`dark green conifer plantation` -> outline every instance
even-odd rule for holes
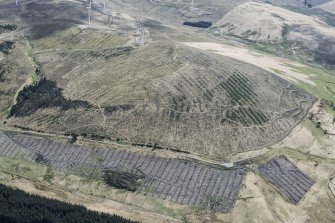
[[[82,206],[69,204],[67,203],[35,195],[31,195],[25,192],[2,185],[0,185],[0,222],[3,223],[133,223],[133,221],[128,220],[116,215],[111,215],[88,210]]]

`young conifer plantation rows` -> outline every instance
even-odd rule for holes
[[[284,156],[279,156],[272,159],[265,164],[260,166],[259,169],[266,179],[276,187],[283,195],[289,199],[292,203],[297,204],[315,183],[315,181],[301,171],[292,163]]]
[[[209,202],[215,203],[214,209],[220,212],[227,213],[231,211],[238,196],[246,171],[242,168],[227,170],[222,170],[185,160],[142,155],[138,153],[121,150],[101,149],[89,148],[70,144],[66,144],[54,142],[44,139],[40,139],[29,136],[21,135],[0,134],[0,155],[19,158],[51,166],[62,171],[68,171],[86,177],[102,177],[96,173],[98,169],[104,171],[108,170],[132,172],[137,171],[141,172],[145,177],[137,189],[137,191],[146,195],[158,197],[165,200],[169,200],[181,204],[185,204],[193,206],[201,206],[205,205]]]
[[[130,152],[125,150],[105,149],[92,148],[70,144],[56,142],[45,139],[32,137],[33,136],[2,133],[0,137],[0,155],[18,158],[50,166],[61,171],[65,171],[88,178],[97,179],[103,177],[108,185],[121,188],[181,204],[193,206],[204,206],[211,202],[213,210],[224,213],[229,213],[234,206],[248,169],[245,165],[237,165],[231,169],[220,169],[204,165],[193,161],[144,155],[136,152]],[[284,156],[279,156],[271,159],[266,163],[259,166],[259,171],[266,180],[273,185],[292,203],[297,204],[316,182],[300,170]]]

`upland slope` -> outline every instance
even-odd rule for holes
[[[93,5],[91,27],[87,23],[87,1],[76,0],[22,1],[18,8],[13,0],[0,0],[0,44],[4,43],[0,60],[12,66],[0,86],[0,106],[1,134],[13,133],[17,138],[12,142],[2,140],[2,155],[16,158],[0,157],[0,182],[43,195],[84,205],[99,211],[116,213],[141,222],[290,222],[328,222],[334,219],[334,142],[331,106],[315,103],[316,97],[334,101],[334,72],[295,62],[284,53],[281,58],[252,48],[265,45],[277,51],[280,47],[298,52],[311,52],[292,47],[295,43],[287,39],[291,32],[301,32],[293,24],[308,17],[309,27],[316,23],[316,30],[332,29],[324,10],[317,18],[316,10],[289,5],[281,6],[278,10],[294,11],[294,18],[284,18],[290,21],[289,34],[284,39],[256,41],[218,32],[224,27],[204,29],[182,26],[183,22],[204,20],[216,23],[235,7],[248,0],[200,0],[190,9],[190,0],[108,0],[105,12]],[[261,176],[254,161],[261,164],[282,154],[316,182],[298,204],[292,204]],[[155,181],[147,181],[147,187],[157,191],[144,191],[148,196],[114,188],[116,184],[101,183],[100,164],[112,164],[104,166],[126,168],[137,163],[142,156],[146,173],[157,173]],[[238,200],[230,214],[214,213],[210,198],[196,209],[176,203],[186,203],[183,193],[194,195],[190,204],[196,204],[206,193],[214,194],[221,200],[218,190]],[[230,176],[224,186],[213,187],[217,177],[209,169],[218,167],[225,169],[232,165],[235,173],[240,167],[250,169],[241,185]],[[281,181],[291,186],[294,177]],[[30,140],[30,136],[38,137],[42,141]],[[269,13],[263,18],[271,20],[273,16]],[[233,199],[222,199],[232,205]],[[320,68],[324,62],[315,60]],[[176,195],[164,193],[165,188]],[[302,190],[301,184],[292,191]],[[229,184],[233,190],[224,190]],[[157,195],[169,198],[163,201]],[[233,206],[223,205],[224,210]],[[301,1],[289,1],[301,5]],[[288,1],[277,1],[279,5]],[[261,215],[255,210],[263,210]]]
[[[330,1],[321,5],[320,5],[317,7],[329,13],[334,14],[335,14],[335,1],[333,0],[331,1]]]
[[[26,91],[24,101],[19,96],[19,102],[12,110],[13,118],[9,120],[9,125],[25,127],[38,131],[62,133],[67,132],[85,135],[92,134],[121,139],[134,143],[160,146],[164,148],[175,148],[186,151],[216,157],[226,157],[231,154],[272,144],[285,136],[304,116],[315,99],[288,82],[268,72],[254,66],[232,59],[213,55],[184,46],[177,47],[172,44],[152,44],[145,47],[122,51],[118,54],[111,53],[107,56],[94,50],[52,53],[37,55],[37,59],[42,66],[47,80]]]
[[[166,24],[174,26],[181,26],[184,21],[216,21],[220,19],[225,14],[238,5],[248,1],[249,0],[198,0],[194,1],[193,9],[190,0],[122,0],[114,0],[113,3],[114,10],[121,11],[127,8],[127,11],[135,14],[153,18],[157,21],[161,22],[166,25]]]
[[[109,17],[98,11],[94,12],[94,28],[88,28],[82,18],[86,9],[84,5],[77,6],[70,22],[66,20],[66,4],[73,8],[76,2],[46,3],[29,2],[23,3],[21,13],[25,33],[32,47],[32,58],[36,64],[38,81],[18,94],[17,102],[10,110],[11,118],[7,120],[7,126],[43,132],[61,134],[73,134],[120,140],[149,147],[175,149],[217,158],[227,158],[233,154],[274,144],[286,136],[294,126],[298,124],[312,105],[315,99],[279,77],[257,67],[237,60],[188,47],[169,38],[162,39],[157,36],[157,26],[151,36],[150,28],[142,27],[144,23],[134,15],[116,11],[112,25],[108,25]],[[162,27],[159,35],[174,36],[179,34],[178,29],[156,25]],[[142,39],[141,44],[136,44],[138,39]]]
[[[315,42],[318,35],[319,36],[333,37],[335,33],[335,29],[320,19],[291,11],[281,7],[259,2],[251,1],[240,5],[225,15],[215,26],[223,29],[221,30],[232,34],[252,40],[264,41],[281,40],[285,38],[294,41],[295,39],[294,33],[301,33],[300,35],[306,38],[313,38]],[[297,27],[297,30],[293,29]]]
[[[275,5],[259,2],[250,1],[240,5],[229,12],[219,21],[215,25],[222,35],[235,36],[242,39],[266,44],[286,48],[286,53],[300,58],[305,57],[305,59],[330,66],[334,66],[335,62],[333,60],[335,52],[335,28],[322,19],[316,16],[298,13]]]
[[[2,22],[0,25],[0,119],[5,119],[9,114],[8,110],[15,102],[16,93],[21,90],[24,85],[31,83],[32,76],[30,75],[34,73],[35,67],[29,55],[31,48],[27,40],[21,31],[15,24],[16,20],[15,14],[5,9],[1,9],[0,18]]]
[[[307,5],[305,5],[304,1],[298,0],[284,0],[286,1],[278,0],[269,0],[266,2],[268,2],[275,5],[289,6],[298,7],[307,7]],[[326,3],[331,1],[333,0],[309,0],[306,2],[311,4],[311,7],[315,7]]]

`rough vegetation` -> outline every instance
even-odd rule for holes
[[[301,153],[296,150],[332,157],[334,140],[330,132],[320,131],[333,129],[333,120],[328,109],[324,118],[314,124],[308,119],[312,132],[295,138],[298,129],[318,97],[334,101],[334,76],[332,71],[310,66],[333,68],[335,18],[317,6],[328,1],[324,0],[313,1],[312,6],[294,0],[265,2],[241,0],[196,0],[191,8],[191,0],[120,0],[106,1],[108,8],[102,9],[101,1],[93,0],[91,28],[87,22],[87,1],[54,0],[44,1],[21,1],[18,7],[13,1],[5,0],[0,3],[0,128],[5,129],[0,134],[0,156],[5,156],[0,166],[0,181],[27,188],[28,179],[41,181],[46,188],[67,189],[66,197],[80,196],[80,201],[91,207],[92,202],[101,210],[110,211],[117,207],[117,213],[133,216],[144,213],[160,222],[326,222],[334,219],[333,201],[326,184],[334,175],[334,160]],[[277,141],[295,149],[278,149]],[[325,141],[321,143],[311,135],[315,132]],[[210,27],[202,21],[211,21],[216,26]],[[206,27],[198,30],[188,25]],[[279,155],[286,155],[290,161],[283,157],[271,158]],[[51,141],[35,135],[56,139]],[[29,189],[36,190],[34,181]],[[26,134],[11,134],[23,130]],[[183,21],[200,21],[188,23],[183,26]],[[253,210],[264,210],[261,215]]]
[[[279,140],[304,117],[306,112],[314,101],[314,98],[285,81],[261,69],[227,58],[216,57],[187,47],[176,48],[169,44],[153,45],[134,50],[131,54],[124,54],[104,61],[89,54],[80,52],[66,53],[57,53],[51,62],[45,57],[39,57],[47,78],[55,82],[62,90],[62,97],[70,98],[74,101],[87,101],[95,108],[102,104],[102,111],[97,113],[95,109],[88,109],[78,114],[78,108],[69,106],[66,110],[52,109],[51,113],[39,109],[32,113],[24,112],[9,122],[22,127],[29,125],[31,129],[42,131],[73,132],[80,134],[108,135],[115,139],[120,138],[131,143],[156,144],[161,147],[177,149],[220,157],[225,157],[231,154],[271,144]],[[38,104],[44,104],[43,108],[53,108],[47,96],[37,99]],[[24,103],[14,105],[15,110],[25,111]],[[50,120],[47,124],[42,122],[46,117]],[[159,50],[160,58],[154,56]],[[32,103],[26,99],[26,105]],[[67,126],[60,123],[72,123]],[[101,69],[96,70],[97,63]],[[225,134],[225,138],[218,137]],[[81,63],[85,60],[86,64]]]
[[[9,72],[10,74],[11,68],[12,67],[8,64],[6,64],[2,62],[0,64],[0,82],[4,82],[6,80],[6,76]]]
[[[30,2],[22,5],[22,17],[29,28],[27,33],[32,49],[32,57],[36,67],[45,77],[20,91],[14,104],[10,110],[11,119],[7,120],[7,125],[41,132],[68,133],[79,135],[95,135],[103,138],[120,139],[131,144],[156,145],[157,148],[169,148],[219,158],[226,158],[237,152],[245,151],[270,145],[282,139],[305,115],[307,111],[314,102],[314,98],[287,82],[269,73],[248,64],[179,45],[165,37],[158,28],[162,28],[174,38],[178,33],[156,24],[151,35],[142,24],[153,24],[148,21],[142,23],[139,19],[133,18],[133,24],[122,15],[116,14],[112,26],[116,28],[117,32],[110,31],[108,26],[104,29],[86,29],[79,25],[82,21],[82,9],[78,7],[72,11],[75,22],[68,22],[66,18],[74,3],[64,3],[59,4]],[[176,8],[173,2],[161,1],[146,3],[138,7],[146,10],[156,4],[160,10],[169,6],[176,16]],[[142,38],[147,39],[142,43],[147,43],[151,37],[154,42],[144,47],[134,47],[129,44],[129,32],[135,32],[135,43]],[[212,21],[218,14],[218,10],[200,16],[198,21]],[[224,11],[238,2],[227,2],[217,8]],[[115,9],[120,8],[123,3],[118,2]],[[98,22],[103,21],[96,14]],[[212,20],[204,19],[210,15]],[[64,4],[70,4],[66,10]],[[207,3],[214,6],[214,2]]]
[[[125,54],[128,55],[131,53],[132,47],[116,47],[118,48],[106,49],[105,49],[101,51],[92,51],[91,54],[94,57],[101,57],[105,59],[106,60],[111,59],[111,58],[120,56]]]
[[[15,99],[14,98],[17,92],[25,82],[29,79],[35,68],[31,63],[30,59],[26,52],[29,48],[23,38],[15,41],[7,40],[0,44],[1,51],[4,56],[0,61],[0,119],[2,119],[8,115],[6,115],[12,104]],[[0,38],[3,34],[0,34]]]

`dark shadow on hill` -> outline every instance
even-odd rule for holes
[[[333,39],[323,39],[320,43],[317,49],[313,52],[314,54],[314,60],[318,63],[323,65],[327,68],[335,68],[335,40]]]
[[[149,28],[150,30],[161,31],[168,31],[172,30],[168,27],[164,25],[160,22],[155,20],[147,19],[143,21],[142,20],[142,25],[145,27]]]
[[[212,26],[212,22],[203,21],[195,22],[194,22],[187,21],[183,23],[183,25],[188,26],[190,26],[200,28],[208,28]]]
[[[48,0],[49,1],[37,2],[31,2],[23,4],[21,15],[22,20],[26,22],[31,28],[30,33],[30,38],[34,40],[46,37],[51,36],[56,33],[74,26],[78,24],[83,24],[81,20],[86,20],[87,16],[86,6],[85,2],[79,1],[67,2],[63,2],[55,3],[54,1]]]
[[[84,1],[62,2],[55,3],[57,2],[51,0],[40,2],[32,2],[25,4],[25,10],[21,14],[22,17],[28,19],[34,19],[34,17],[40,20],[41,19],[58,19],[62,15],[69,19],[75,20],[79,20],[86,19],[87,17],[86,5]]]
[[[18,7],[15,2],[16,1],[6,2],[2,1],[1,3],[0,1],[0,9],[2,13],[0,13],[0,19],[5,18],[7,18],[4,16],[8,13],[4,13],[7,11],[8,12],[12,10],[17,10],[18,8]]]
[[[54,34],[70,28],[74,26],[72,24],[62,23],[48,23],[46,24],[41,24],[35,25],[31,27],[30,32],[29,38],[33,40],[37,40],[42,39],[48,36],[52,36]]]
[[[86,101],[78,100],[70,100],[65,98],[62,94],[62,88],[57,87],[56,83],[50,80],[44,78],[37,83],[33,85],[27,86],[20,92],[17,98],[17,103],[11,107],[10,114],[12,116],[19,117],[28,116],[33,113],[39,109],[57,107],[65,111],[70,109],[74,109],[81,108],[85,110],[95,108],[92,104]]]

